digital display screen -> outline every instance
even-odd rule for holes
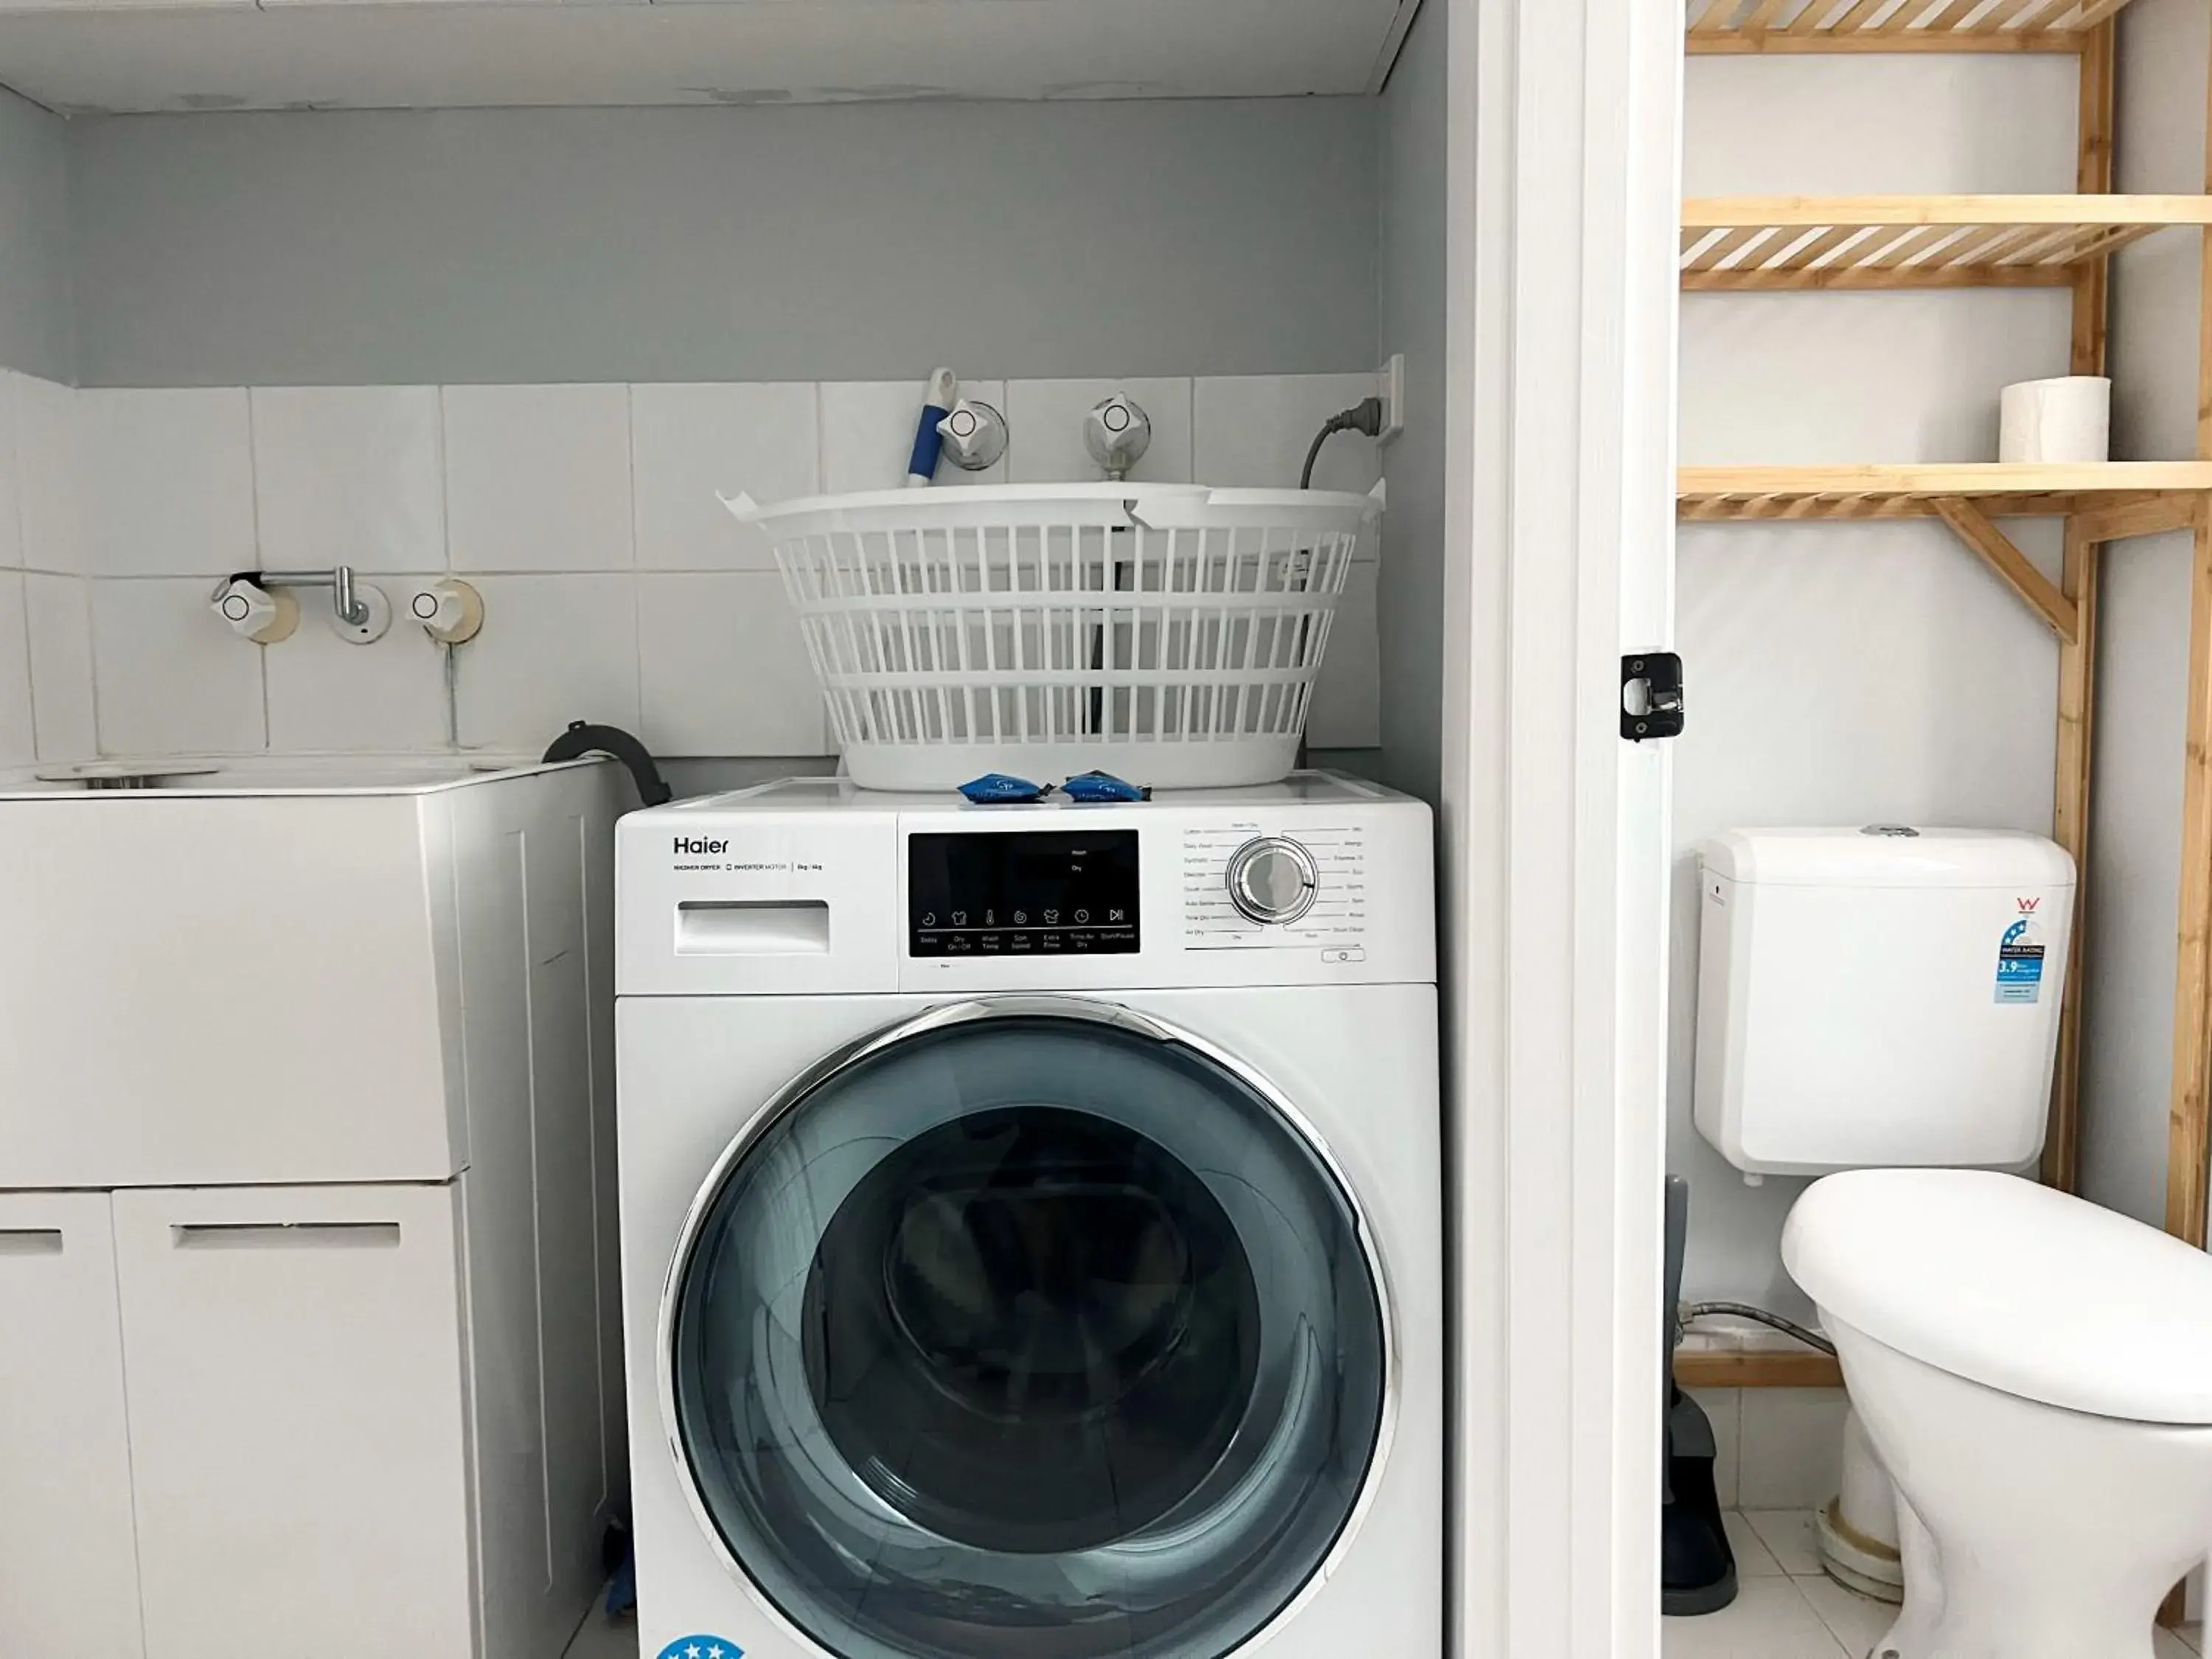
[[[915,834],[908,839],[909,955],[919,957],[1006,957],[1134,953],[1139,948],[1138,831]]]

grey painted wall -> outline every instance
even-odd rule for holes
[[[750,108],[321,112],[110,118],[70,124],[80,380],[91,386],[918,378],[940,361],[969,376],[1180,375],[1366,370],[1376,362],[1376,100],[1273,100]]]
[[[0,365],[62,382],[73,378],[66,128],[63,120],[0,88]]]
[[[1382,100],[1380,210],[1380,354],[1405,353],[1407,368],[1407,428],[1383,453],[1389,500],[1377,602],[1381,653],[1382,748],[1375,759],[1382,780],[1431,800],[1437,799],[1441,772],[1444,529],[1447,36],[1449,7],[1433,0],[1419,13]]]
[[[2192,542],[2185,534],[2114,544],[2105,554],[2100,601],[2094,794],[2086,897],[2082,1186],[2087,1196],[2153,1224],[2164,1218]],[[2194,454],[2200,238],[2168,233],[2124,252],[2116,262],[2111,372],[2115,382],[2114,453],[2124,459],[2184,459]],[[2212,43],[2212,16],[2201,0],[2137,0],[2122,15],[2117,185],[2122,191],[2196,192],[2203,189],[2206,51]]]

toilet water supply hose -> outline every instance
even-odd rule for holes
[[[1784,1316],[1747,1304],[1728,1301],[1709,1301],[1683,1305],[1680,1313],[1680,1322],[1685,1326],[1703,1316],[1726,1316],[1747,1319],[1779,1331],[1803,1344],[1831,1357],[1836,1353],[1835,1345],[1825,1336]]]

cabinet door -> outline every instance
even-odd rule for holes
[[[0,1654],[72,1656],[72,1659],[140,1659],[142,1646],[127,1429],[109,1198],[106,1193],[0,1194]]]
[[[450,1186],[136,1190],[114,1195],[148,1659],[465,1659],[474,1650],[454,1194]]]

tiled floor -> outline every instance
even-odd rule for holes
[[[635,1619],[610,1620],[597,1605],[569,1644],[564,1659],[637,1659],[636,1631]]]
[[[1886,1632],[1893,1610],[1844,1589],[1820,1573],[1811,1513],[1790,1510],[1729,1513],[1725,1519],[1739,1567],[1740,1591],[1736,1602],[1722,1613],[1701,1618],[1663,1620],[1663,1659],[1864,1659],[1872,1644]],[[634,1619],[610,1620],[596,1607],[568,1646],[565,1659],[639,1659]],[[2193,1625],[2178,1632],[2158,1632],[2157,1659],[2185,1659],[2202,1651],[2202,1629]]]
[[[1845,1589],[1820,1572],[1812,1513],[1796,1510],[1729,1511],[1724,1518],[1738,1567],[1740,1591],[1735,1603],[1717,1614],[1663,1621],[1663,1659],[1863,1659],[1888,1627],[1896,1610]],[[2181,1632],[2157,1632],[2155,1649],[2158,1659],[2187,1659],[2200,1650],[2201,1631],[2193,1626]]]

